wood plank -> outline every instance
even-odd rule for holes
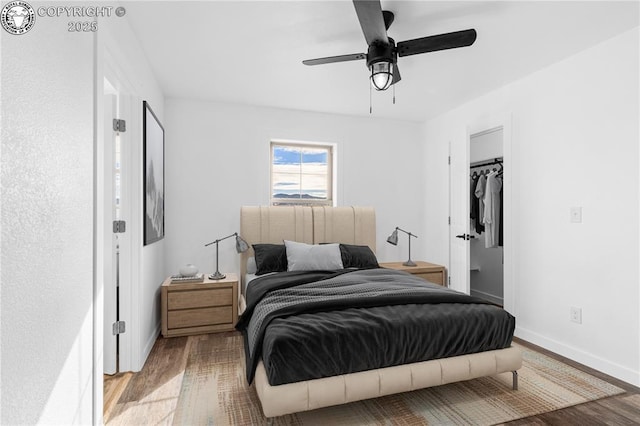
[[[576,412],[577,412],[584,416],[585,422],[589,419],[597,419],[606,418],[608,423],[623,426],[628,426],[639,425],[636,421],[632,420],[618,412],[601,404],[601,400],[591,404],[582,404],[574,407]]]
[[[120,397],[128,385],[134,373],[130,372],[126,372],[113,375],[104,375],[104,393],[103,400],[104,404],[103,409],[103,420],[105,424],[109,421],[109,416],[113,411]]]
[[[640,424],[640,394],[634,394],[630,395],[626,395],[607,398],[597,401],[598,405],[608,409],[610,411],[622,416],[632,422],[631,424]]]
[[[173,411],[175,410],[180,393],[189,350],[189,341],[187,337],[169,339],[159,338],[153,348],[142,370],[132,376],[127,386],[119,399],[112,412],[108,413],[109,425],[116,425],[171,424]]]

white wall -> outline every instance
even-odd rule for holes
[[[2,32],[1,99],[1,198],[1,328],[2,395],[0,424],[89,424],[92,418],[92,377],[93,187],[93,35],[68,33],[60,20],[39,19],[28,34],[15,36]]]
[[[377,253],[380,260],[407,260],[408,246],[403,238],[396,248],[386,243],[386,239],[396,226],[415,232],[420,238],[412,240],[412,258],[423,259],[429,241],[423,238],[424,221],[420,194],[424,167],[421,160],[421,125],[415,123],[284,110],[167,98],[165,106],[166,128],[166,274],[175,273],[185,263],[193,263],[203,272],[215,271],[215,246],[205,248],[204,244],[239,230],[239,212],[242,205],[269,205],[270,139],[337,143],[338,169],[338,205],[375,206],[377,215]],[[220,272],[239,272],[239,256],[235,255],[234,244],[230,241],[220,244]]]
[[[439,225],[447,215],[447,198],[440,178],[447,175],[446,162],[441,161],[449,143],[464,144],[467,127],[487,116],[512,114],[512,230],[513,286],[518,336],[634,384],[640,385],[639,279],[639,185],[638,118],[639,32],[636,28],[460,107],[427,123],[425,129],[426,200],[437,210],[427,210],[427,237],[435,243],[427,246],[427,257],[437,259],[438,254],[447,251],[446,227]],[[571,206],[583,207],[583,224],[573,224],[568,220]],[[571,306],[582,307],[583,323],[577,324],[568,321]]]

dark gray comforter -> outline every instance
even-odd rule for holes
[[[515,326],[515,318],[502,309],[485,301],[429,283],[407,273],[386,269],[297,272],[285,272],[266,276],[252,281],[247,290],[247,308],[235,327],[244,333],[247,380],[252,382],[258,361],[262,357],[271,386],[403,364],[504,348],[510,346]]]

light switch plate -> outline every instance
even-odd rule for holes
[[[570,219],[571,223],[582,223],[582,207],[571,207],[570,210]]]

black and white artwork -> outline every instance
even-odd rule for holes
[[[148,103],[143,101],[143,131],[144,153],[144,246],[160,240],[164,237],[164,129]]]

